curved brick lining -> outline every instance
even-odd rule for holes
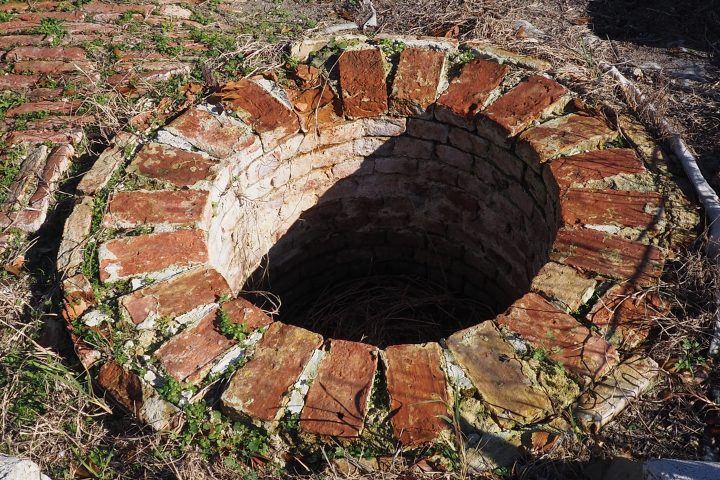
[[[665,259],[696,224],[695,216],[661,166],[648,164],[655,148],[641,128],[627,118],[613,126],[581,105],[563,86],[535,72],[479,58],[460,66],[452,63],[458,46],[444,41],[405,39],[400,55],[389,58],[373,43],[361,43],[341,53],[326,82],[323,71],[302,63],[283,86],[259,77],[224,85],[213,102],[188,109],[149,139],[122,135],[81,182],[82,198],[66,225],[57,268],[65,273],[66,311],[81,359],[98,371],[98,381],[124,406],[158,429],[167,426],[186,401],[157,393],[170,379],[199,387],[239,364],[221,395],[222,412],[274,431],[283,415],[298,415],[300,433],[322,437],[361,438],[368,410],[390,409],[394,435],[407,447],[433,442],[449,428],[441,418],[456,398],[465,424],[480,431],[506,433],[546,419],[574,402],[583,426],[601,425],[649,385],[655,365],[651,360],[630,354],[646,333],[647,320],[667,309],[666,302],[645,288],[657,284]],[[316,332],[272,319],[237,293],[269,253],[272,287],[283,296],[305,296],[319,285],[362,272],[369,262],[387,274],[410,273],[431,278],[438,269],[450,271],[454,290],[492,303],[499,314],[495,319],[472,318],[445,342],[396,345],[382,349],[359,342],[324,338]],[[111,339],[112,348],[95,348],[85,342],[92,330]],[[373,404],[373,388],[387,388],[389,406]],[[100,228],[92,227],[93,206],[105,208]],[[233,325],[248,334],[242,341],[227,336]],[[616,147],[620,131],[637,149]]]

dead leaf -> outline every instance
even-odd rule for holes
[[[5,270],[12,274],[16,276],[20,276],[22,272],[22,269],[25,263],[25,258],[23,255],[20,255],[4,266]]]

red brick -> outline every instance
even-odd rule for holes
[[[45,36],[43,35],[5,35],[0,37],[0,49],[10,49],[17,46],[26,46],[28,45],[39,46],[43,44]]]
[[[74,100],[72,101],[57,101],[53,102],[49,101],[34,102],[30,102],[11,108],[6,111],[6,117],[11,118],[20,115],[37,112],[43,112],[67,114],[71,114],[82,105],[81,101]]]
[[[141,225],[150,225],[165,224],[190,226],[194,224],[203,222],[206,215],[206,208],[208,204],[209,193],[205,191],[194,190],[166,191],[158,191],[116,192],[110,201],[104,224],[109,225],[114,225],[126,228],[130,228]]]
[[[143,390],[141,381],[135,374],[124,368],[116,362],[111,360],[103,365],[98,372],[97,380],[100,386],[104,389],[122,406],[127,410],[137,416],[139,416],[144,400]]]
[[[608,339],[621,341],[626,347],[633,347],[646,339],[653,324],[652,319],[665,316],[670,312],[670,305],[654,292],[639,292],[626,285],[617,285],[603,295],[588,314],[587,319],[599,328]]]
[[[660,249],[652,245],[646,245],[639,242],[627,240],[620,237],[589,229],[580,229],[576,230],[560,230],[557,235],[550,258],[557,262],[576,267],[584,271],[593,272],[623,281],[627,280],[640,285],[647,285],[655,283],[662,273],[664,255]]]
[[[168,373],[178,381],[194,384],[202,380],[207,374],[214,360],[231,348],[237,342],[222,334],[219,329],[217,318],[218,310],[214,309],[202,318],[197,325],[192,326],[171,338],[156,351],[155,355]]]
[[[33,60],[31,61],[19,61],[14,64],[13,69],[14,73],[30,72],[34,74],[53,75],[75,72],[89,72],[94,70],[92,63],[88,62],[72,62],[41,60]]]
[[[331,340],[329,351],[321,361],[317,375],[310,387],[300,418],[300,430],[324,436],[341,437],[357,437],[362,430],[375,373],[377,369],[377,351],[375,347],[361,343],[338,340]]]
[[[23,21],[39,23],[44,19],[51,19],[49,18],[60,20],[67,22],[79,22],[83,21],[85,17],[84,13],[77,11],[71,11],[65,12],[59,11],[61,12],[30,12],[18,14],[16,18]]]
[[[69,36],[80,34],[114,34],[119,33],[118,27],[111,25],[107,25],[85,22],[75,22],[71,23],[67,23],[63,26],[65,31]]]
[[[637,174],[645,172],[645,168],[632,149],[604,149],[555,159],[550,162],[550,168],[562,192],[575,184],[581,185],[592,180],[600,180],[620,174]]]
[[[571,373],[580,377],[598,378],[618,362],[617,351],[601,337],[588,329],[571,316],[553,305],[536,293],[528,293],[518,300],[503,314],[496,318],[497,322],[515,332],[536,349],[542,348],[549,354],[550,358],[559,362]]]
[[[39,144],[43,143],[62,144],[77,144],[83,139],[83,133],[81,129],[66,129],[57,131],[40,129],[41,130],[21,130],[11,132],[5,139],[6,143],[10,146],[22,143],[26,143]]]
[[[8,12],[15,11],[23,11],[27,10],[31,8],[35,11],[45,11],[54,9],[59,3],[55,1],[38,1],[33,3],[25,2],[8,2],[0,5],[0,11],[4,11]]]
[[[250,361],[237,371],[233,376],[221,399],[223,407],[230,415],[255,419],[267,422],[277,420],[282,411],[287,393],[292,385],[296,382],[313,353],[322,343],[322,336],[295,326],[274,322],[270,326],[257,346],[254,354]]]
[[[129,170],[134,170],[143,175],[172,183],[178,186],[191,186],[202,180],[207,180],[214,177],[212,170],[218,162],[200,153],[187,151],[166,145],[155,143],[148,143],[141,148],[129,166]]]
[[[197,307],[217,302],[220,296],[230,294],[230,290],[225,280],[220,273],[211,268],[198,268],[173,277],[165,281],[156,283],[123,297],[121,303],[134,324],[138,325],[150,316],[172,318],[188,312]]]
[[[82,60],[86,59],[85,50],[78,47],[44,47],[24,46],[15,48],[8,52],[5,57],[5,61],[36,60],[63,60],[67,61],[78,60]]]
[[[89,124],[98,124],[94,115],[61,115],[59,116],[52,116],[37,120],[28,120],[25,125],[28,129],[35,130],[49,130],[64,129],[73,126],[85,126]]]
[[[552,410],[552,405],[545,391],[531,382],[522,371],[525,366],[517,356],[514,348],[503,337],[494,322],[487,321],[451,335],[447,340],[448,347],[459,364],[463,368],[489,408],[502,421],[506,419],[523,424],[532,423],[545,417]]]
[[[244,126],[232,124],[223,124],[219,118],[204,110],[193,108],[187,111],[168,125],[166,130],[185,139],[199,149],[204,151],[211,155],[222,159],[251,147],[255,144],[256,138]]]
[[[500,126],[500,135],[507,137],[514,136],[526,128],[534,121],[541,117],[544,112],[555,105],[567,94],[567,90],[559,84],[542,76],[533,75],[512,89],[493,103],[480,115],[491,122],[487,125],[491,127]]]
[[[248,330],[252,330],[271,324],[272,320],[268,315],[259,308],[243,298],[237,298],[223,303],[222,308],[231,322],[244,325]]]
[[[353,51],[344,51],[339,58],[339,79],[345,115],[351,118],[359,118],[372,117],[385,113],[388,109],[387,87],[383,55],[377,48]]]
[[[656,212],[662,202],[662,196],[655,192],[633,192],[613,190],[579,189],[569,188],[561,200],[562,217],[566,226],[583,225],[613,225],[631,227],[640,227],[655,230],[657,226]]]
[[[17,20],[10,20],[12,21],[4,22],[0,23],[0,33],[20,32],[33,30],[40,25],[39,21],[33,22],[29,22]]]
[[[480,59],[474,59],[466,64],[458,77],[452,80],[448,88],[438,100],[437,104],[462,117],[469,118],[474,116],[482,110],[492,91],[498,87],[506,75],[509,69],[507,65],[502,65],[491,61]]]
[[[99,247],[100,277],[102,282],[114,281],[138,275],[157,273],[169,268],[186,268],[206,262],[208,258],[207,246],[205,240],[205,232],[198,230],[184,230],[173,232],[165,232],[121,238],[109,241]]]
[[[235,82],[229,82],[223,86],[218,94],[223,104],[227,109],[236,113],[246,123],[250,125],[260,135],[266,149],[273,148],[283,139],[299,130],[300,124],[297,115],[281,101],[256,82],[248,79],[243,79]]]
[[[100,1],[93,1],[80,7],[84,12],[102,14],[114,13],[137,12],[147,15],[153,11],[155,7],[154,5],[146,4],[136,4],[126,3],[122,4],[114,3],[108,3]]]
[[[392,112],[403,116],[419,115],[426,111],[429,106],[435,102],[442,77],[445,60],[445,53],[437,50],[418,48],[406,48],[401,52],[392,88],[392,92],[390,100]]]
[[[387,363],[387,387],[391,402],[389,411],[394,412],[391,418],[394,433],[404,446],[415,446],[434,442],[442,432],[448,428],[448,423],[441,417],[447,417],[450,400],[445,375],[442,368],[442,351],[439,345],[435,343],[390,346],[384,350]]]
[[[38,82],[40,77],[37,75],[29,75],[8,74],[0,76],[0,89],[5,90],[18,90],[32,87]]]
[[[551,158],[584,150],[592,150],[617,137],[617,132],[609,127],[604,121],[596,117],[576,114],[566,116],[554,119],[526,131],[521,134],[515,149],[518,156],[529,162],[544,162]]]

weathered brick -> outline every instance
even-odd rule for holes
[[[486,136],[494,142],[500,145],[507,143],[507,138],[515,136],[526,128],[534,121],[539,119],[544,115],[563,106],[567,90],[559,84],[542,76],[532,75],[490,105],[487,109],[480,114],[478,129],[481,135]]]
[[[45,112],[54,113],[71,114],[81,106],[83,102],[76,100],[70,101],[57,101],[53,102],[49,101],[34,102],[30,102],[11,108],[6,111],[6,117],[11,118],[21,115],[37,112]]]
[[[90,72],[94,70],[93,64],[89,62],[72,62],[45,60],[33,60],[29,61],[19,61],[14,64],[13,69],[14,73],[22,73],[29,72],[33,74],[48,75],[57,75],[75,72],[81,73]]]
[[[214,309],[208,313],[196,324],[174,336],[160,347],[154,354],[168,373],[178,381],[194,384],[202,380],[207,374],[212,365],[213,361],[237,343],[221,333],[217,319],[218,310]]]
[[[295,326],[274,322],[270,326],[257,346],[254,354],[248,363],[235,372],[221,398],[222,407],[228,414],[238,417],[246,417],[263,422],[275,422],[282,413],[287,400],[287,394],[291,386],[296,382],[313,353],[322,343],[322,336]]]
[[[124,228],[131,228],[142,225],[166,225],[189,226],[203,223],[208,215],[209,195],[208,191],[191,190],[169,191],[153,191],[115,192],[108,205],[108,210],[104,219],[104,224]]]
[[[590,299],[595,290],[596,281],[584,275],[573,268],[553,262],[547,262],[532,280],[532,289],[543,294],[552,299],[560,302],[571,312],[576,311]]]
[[[655,192],[633,192],[613,190],[587,189],[579,189],[569,188],[561,199],[562,218],[566,226],[585,225],[613,225],[621,227],[637,227],[652,231],[657,229],[658,211],[663,201],[662,196]]]
[[[230,294],[230,289],[222,275],[212,268],[201,267],[175,276],[162,282],[156,283],[123,297],[121,303],[133,323],[138,325],[150,317],[163,318],[173,318],[188,312],[197,307],[217,302],[220,296]]]
[[[553,305],[535,293],[528,293],[518,300],[503,314],[495,318],[498,323],[517,333],[536,349],[544,349],[551,358],[559,362],[570,372],[579,377],[599,378],[619,360],[614,348],[600,336],[593,333],[571,316]]]
[[[407,132],[412,136],[427,140],[443,143],[447,140],[449,130],[448,126],[438,122],[416,119],[409,119],[407,123]]]
[[[37,75],[28,75],[8,74],[0,76],[0,89],[5,90],[16,90],[29,88],[33,86],[38,82],[40,77]]]
[[[343,121],[342,104],[331,85],[326,82],[319,69],[308,65],[299,65],[296,72],[300,85],[296,88],[291,85],[288,90],[288,96],[301,122],[303,131],[315,133]]]
[[[445,52],[431,49],[408,47],[403,50],[400,55],[390,98],[390,109],[392,113],[405,116],[422,115],[436,99],[442,78],[445,64]]]
[[[523,364],[517,357],[515,350],[504,338],[494,323],[487,321],[475,326],[458,332],[449,337],[447,341],[448,347],[457,361],[461,365],[489,408],[500,418],[509,419],[523,424],[532,423],[545,417],[552,408],[550,400],[542,388],[534,384],[523,372]]]
[[[345,114],[350,118],[359,118],[372,117],[385,113],[388,109],[386,78],[384,60],[380,50],[372,48],[362,50],[346,51],[341,54],[338,62],[339,68],[339,78],[343,105]]]
[[[73,276],[79,271],[84,259],[84,250],[91,231],[94,198],[88,197],[84,197],[76,204],[64,225],[62,238],[58,252],[57,269],[65,275]]]
[[[280,96],[285,96],[285,92],[273,92],[269,89],[281,89],[278,85],[265,86],[258,81],[244,79],[234,82],[229,82],[222,87],[218,94],[224,106],[237,114],[246,123],[250,125],[259,134],[266,151],[275,147],[284,139],[298,131],[300,127],[299,119]]]
[[[586,150],[592,150],[617,137],[617,132],[609,127],[604,121],[596,117],[580,114],[572,114],[548,121],[526,131],[521,134],[515,148],[516,154],[529,163],[541,163],[558,156],[575,153]]]
[[[128,168],[129,171],[135,171],[143,175],[172,183],[180,187],[191,186],[203,180],[208,180],[214,177],[213,167],[217,165],[217,161],[199,152],[191,152],[166,145],[155,143],[148,143],[142,147],[133,160]]]
[[[557,262],[576,267],[587,272],[594,272],[621,280],[640,285],[646,285],[655,283],[662,273],[664,254],[658,247],[624,239],[620,237],[589,229],[567,230],[558,231],[551,255],[551,259]]]
[[[49,18],[60,20],[67,22],[79,22],[83,21],[85,16],[83,12],[77,11],[53,11],[49,12],[27,12],[18,14],[16,18],[23,21],[39,23],[44,19]]]
[[[222,118],[200,109],[191,108],[179,117],[172,121],[165,129],[172,134],[180,136],[197,148],[204,151],[213,156],[222,159],[244,151],[259,151],[258,139],[251,133],[249,128],[234,121],[230,117]]]
[[[100,279],[104,282],[111,282],[137,275],[158,273],[169,268],[186,268],[206,262],[209,258],[205,238],[205,232],[198,230],[182,230],[174,232],[165,232],[121,238],[109,241],[102,244],[99,249],[98,254],[100,265]]]
[[[246,299],[238,297],[223,303],[221,307],[231,322],[244,325],[249,330],[253,330],[262,327],[270,325],[273,321],[266,313]]]
[[[114,13],[139,12],[145,15],[150,14],[156,7],[151,4],[139,4],[129,3],[125,4],[109,3],[98,1],[92,1],[81,6],[81,9],[86,12],[99,14]]]
[[[76,128],[66,129],[57,131],[53,130],[18,130],[10,132],[5,140],[8,146],[11,146],[23,143],[38,144],[50,143],[51,144],[61,144],[76,145],[81,142],[84,136],[83,130]]]
[[[555,159],[549,162],[551,170],[562,192],[575,185],[580,185],[593,180],[599,180],[621,174],[637,174],[645,172],[645,168],[632,149],[604,149]]]
[[[449,427],[443,417],[447,416],[450,400],[445,375],[442,368],[442,351],[439,345],[435,343],[391,346],[385,349],[385,357],[387,364],[387,387],[390,398],[390,411],[394,413],[391,418],[394,434],[405,447],[416,446],[433,442]]]
[[[463,68],[459,76],[452,80],[447,89],[438,99],[435,114],[439,120],[462,127],[472,127],[470,120],[483,109],[490,95],[500,84],[509,70],[508,66],[481,59],[474,59],[467,63]]]
[[[586,318],[599,328],[607,338],[614,342],[620,342],[627,347],[633,347],[644,340],[648,335],[653,325],[652,319],[666,316],[670,310],[670,304],[662,299],[657,293],[651,291],[647,292],[637,291],[626,285],[617,285],[612,288],[601,297],[588,314]]]
[[[311,385],[300,418],[300,430],[323,436],[340,437],[357,437],[362,430],[377,364],[378,353],[376,348],[366,344],[341,340],[330,340],[330,350],[321,361],[316,378]]]
[[[85,49],[77,47],[46,47],[22,46],[14,48],[7,53],[5,57],[6,61],[37,60],[63,60],[67,61],[78,60],[82,60],[86,59]]]
[[[2,35],[0,38],[0,49],[8,50],[17,46],[42,46],[45,36],[43,35]]]

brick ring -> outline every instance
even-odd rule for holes
[[[148,138],[122,133],[79,183],[81,196],[65,227],[57,268],[65,275],[66,316],[79,356],[109,395],[140,419],[158,429],[167,428],[221,376],[220,410],[273,432],[283,417],[295,414],[301,434],[351,439],[361,437],[374,388],[387,390],[393,435],[406,448],[435,442],[447,429],[448,406],[457,401],[464,420],[479,431],[510,431],[546,421],[571,404],[585,429],[603,425],[632,398],[649,386],[656,364],[632,350],[647,334],[647,320],[669,307],[653,290],[662,273],[664,260],[693,235],[698,216],[675,184],[662,153],[635,120],[620,116],[611,123],[537,69],[543,63],[478,44],[458,45],[444,39],[400,38],[309,41],[294,51],[303,62],[276,81],[265,78],[244,79],[224,85],[211,101],[188,109]],[[328,338],[297,325],[275,321],[239,293],[268,256],[273,259],[266,271],[281,297],[304,297],[322,281],[334,282],[372,267],[385,274],[450,272],[452,288],[493,305],[490,318],[473,318],[445,338],[379,347],[362,342]]]

